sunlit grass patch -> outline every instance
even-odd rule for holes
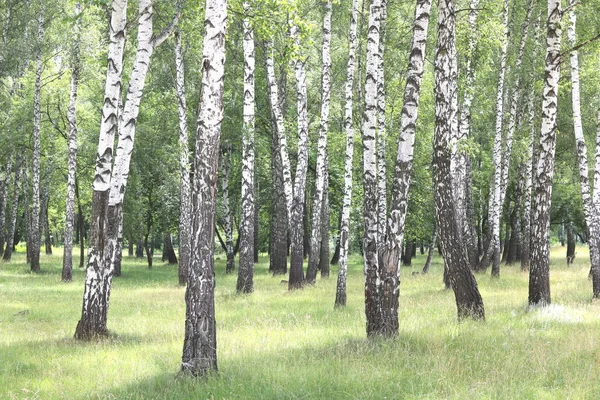
[[[236,275],[224,275],[224,260],[217,261],[216,309],[219,374],[201,380],[179,376],[185,317],[184,288],[177,285],[177,268],[156,261],[153,270],[147,269],[144,259],[124,259],[123,276],[114,280],[109,316],[110,337],[88,344],[71,338],[80,315],[83,290],[83,270],[74,269],[74,282],[67,284],[60,282],[61,255],[42,257],[42,274],[30,274],[22,253],[17,253],[13,263],[0,265],[0,398],[118,398],[151,399],[216,398],[241,399],[254,398],[361,399],[404,398],[502,398],[506,399],[539,398],[597,398],[596,379],[600,371],[600,303],[591,301],[591,283],[587,277],[589,266],[586,249],[579,248],[575,264],[567,268],[563,247],[552,249],[551,281],[553,305],[542,310],[527,307],[528,274],[520,271],[520,265],[502,266],[500,279],[490,278],[489,273],[476,275],[486,308],[486,322],[457,321],[453,293],[443,289],[441,261],[436,257],[430,275],[411,275],[422,267],[425,257],[419,255],[410,267],[402,267],[398,338],[367,340],[365,333],[363,267],[359,257],[350,261],[347,308],[333,310],[337,269],[333,268],[331,277],[305,289],[289,292],[282,276],[270,277],[266,257],[256,267],[255,292],[249,295],[235,294]]]

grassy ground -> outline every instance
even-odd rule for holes
[[[334,311],[335,269],[330,280],[319,280],[316,286],[289,293],[280,278],[267,275],[268,259],[257,265],[254,294],[247,296],[235,295],[235,276],[224,276],[224,260],[217,261],[217,318],[219,375],[200,380],[178,376],[184,330],[184,288],[178,287],[176,268],[156,262],[155,268],[148,271],[143,260],[125,259],[124,276],[114,280],[109,320],[112,337],[99,342],[83,343],[71,339],[80,314],[84,272],[75,271],[73,284],[60,283],[60,256],[42,257],[42,274],[30,275],[21,251],[11,264],[0,264],[0,398],[194,399],[216,398],[347,399],[419,398],[424,399],[500,398],[505,399],[597,399],[600,373],[600,304],[591,301],[591,284],[587,279],[587,249],[579,248],[575,265],[567,269],[563,247],[553,250],[551,285],[554,305],[544,310],[527,310],[527,273],[521,273],[517,266],[503,267],[499,281],[482,274],[477,277],[485,304],[487,321],[457,323],[453,294],[442,289],[439,259],[428,276],[410,275],[421,268],[425,256],[417,256],[413,268],[403,268],[400,305],[400,336],[395,340],[367,340],[365,336],[362,269],[359,259],[353,259],[349,276],[348,308]]]

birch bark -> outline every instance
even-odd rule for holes
[[[227,260],[226,265],[226,273],[230,274],[234,272],[235,268],[234,250],[233,243],[233,231],[231,209],[229,205],[229,186],[230,168],[232,147],[230,143],[225,143],[222,148],[222,161],[221,165],[222,169],[221,186],[222,203],[224,212],[224,222],[225,240],[226,256]]]
[[[37,42],[38,46],[36,58],[36,70],[34,96],[33,148],[32,167],[32,207],[31,211],[30,252],[30,268],[32,272],[40,272],[40,266],[41,229],[40,224],[40,166],[41,116],[40,107],[42,64],[44,32],[44,3],[42,0],[40,12],[38,16],[38,25]]]
[[[179,284],[183,286],[187,283],[190,255],[191,214],[190,183],[190,161],[187,116],[187,105],[185,89],[185,75],[181,33],[176,29],[175,36],[175,53],[176,75],[176,91],[178,103],[180,167],[180,199],[179,222],[179,261],[178,272]]]
[[[484,305],[474,277],[470,269],[465,247],[457,224],[453,190],[453,184],[450,172],[451,155],[450,140],[456,113],[454,106],[453,93],[455,85],[452,81],[456,76],[452,72],[452,62],[451,57],[457,53],[453,50],[454,41],[455,19],[455,4],[453,0],[440,0],[438,4],[438,33],[435,68],[435,94],[436,98],[433,173],[435,191],[436,221],[437,227],[440,237],[442,252],[448,271],[448,276],[455,295],[459,320],[469,318],[480,320],[485,319]]]
[[[381,251],[381,283],[380,294],[382,301],[383,323],[381,333],[388,335],[396,335],[398,331],[398,302],[400,279],[399,265],[403,245],[413,158],[415,136],[421,85],[424,69],[425,51],[431,6],[431,0],[417,0],[415,11],[415,21],[413,27],[413,34],[400,124],[400,131],[390,206],[390,212],[387,221],[387,238]]]
[[[0,254],[4,254],[4,246],[6,242],[7,235],[6,212],[8,201],[9,191],[9,187],[12,169],[12,162],[13,161],[9,160],[2,172],[2,176],[0,190]]]
[[[353,0],[350,21],[349,46],[348,55],[347,73],[345,91],[344,129],[346,136],[346,150],[344,168],[344,180],[343,199],[341,215],[340,232],[340,250],[338,276],[337,280],[336,289],[335,307],[344,307],[346,304],[346,298],[349,240],[349,225],[352,190],[352,182],[354,143],[353,112],[353,95],[357,41],[357,29],[358,7],[359,0]]]
[[[587,147],[583,131],[580,100],[579,62],[577,50],[570,52],[571,82],[573,121],[579,171],[580,188],[583,202],[585,218],[588,229],[589,257],[590,255],[592,281],[593,285],[593,298],[600,298],[600,218],[598,212],[597,204],[594,204],[589,180],[589,171],[587,155]],[[576,15],[573,8],[576,4],[575,0],[570,0],[569,23],[567,34],[568,42],[570,47],[574,47],[576,43]],[[573,226],[569,225],[570,234]]]
[[[93,186],[92,207],[92,217],[90,223],[90,234],[87,266],[81,318],[76,328],[75,337],[88,340],[94,337],[107,334],[106,320],[108,308],[107,293],[110,284],[111,272],[104,264],[105,252],[104,243],[105,229],[108,225],[107,210],[113,154],[113,145],[118,123],[118,105],[121,94],[122,80],[123,57],[125,38],[127,0],[113,0],[111,6],[110,37],[104,99],[97,152]]]
[[[214,301],[214,237],[219,147],[223,114],[223,92],[227,11],[227,0],[207,0],[205,14],[202,69],[202,87],[199,111],[194,164],[195,168],[192,201],[192,221],[191,258],[188,284],[186,292],[186,311],[185,334],[182,361],[182,371],[195,376],[202,376],[217,369],[215,306]]]
[[[254,30],[250,17],[252,10],[249,2],[245,1],[243,5],[245,14],[243,25],[244,76],[244,98],[242,138],[243,146],[242,153],[242,186],[241,190],[242,206],[242,212],[240,232],[240,243],[239,272],[237,286],[238,290],[247,293],[253,292],[254,256],[254,217],[255,209],[254,188],[255,154],[254,145],[255,123],[255,55]]]
[[[382,328],[382,314],[379,287],[381,280],[378,259],[378,194],[376,141],[377,125],[376,117],[377,107],[377,82],[379,55],[379,27],[381,8],[381,0],[371,0],[369,13],[366,66],[365,97],[365,110],[363,115],[361,129],[363,145],[363,185],[364,201],[363,205],[364,221],[363,256],[365,276],[365,309],[367,324],[366,328],[368,337],[378,334]]]
[[[377,69],[377,113],[376,117],[377,121],[377,149],[378,189],[379,193],[378,200],[378,237],[379,243],[385,243],[386,238],[387,196],[387,180],[386,147],[387,136],[386,127],[386,102],[384,64],[385,42],[385,28],[387,16],[387,0],[381,0],[381,5],[379,27],[380,34],[379,41],[379,55]]]
[[[76,109],[80,69],[79,45],[80,39],[80,18],[78,18],[81,11],[80,3],[76,1],[75,8],[75,14],[76,22],[73,29],[73,41],[71,59],[71,83],[70,98],[67,117],[69,124],[68,149],[69,147],[67,186],[67,190],[63,255],[62,276],[62,281],[69,283],[72,279],[73,242],[74,224],[75,192],[75,178],[77,167],[77,128]]]
[[[560,73],[560,63],[561,59],[560,44],[562,30],[560,22],[562,13],[560,0],[548,0],[546,48],[546,59],[542,106],[542,121],[538,154],[533,183],[532,227],[531,244],[531,258],[529,284],[529,305],[548,306],[551,302],[549,278],[549,243],[550,213],[557,125],[558,88]]]
[[[332,0],[328,0],[325,4],[325,12],[323,20],[322,37],[323,37],[322,52],[322,90],[321,113],[317,151],[316,170],[314,200],[312,210],[312,229],[311,229],[308,265],[306,276],[306,282],[310,284],[314,284],[316,280],[317,271],[320,259],[321,243],[322,236],[321,227],[321,217],[324,199],[324,182],[328,167],[326,161],[327,143],[327,139],[329,127],[329,118],[331,87],[331,57],[330,53],[331,41]]]

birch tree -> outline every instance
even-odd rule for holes
[[[38,17],[37,47],[35,74],[34,105],[33,144],[32,171],[32,206],[31,210],[30,253],[30,267],[32,272],[38,272],[40,269],[40,254],[41,240],[40,217],[40,168],[41,114],[40,110],[41,94],[41,81],[43,62],[42,58],[43,54],[42,50],[44,37],[44,1],[40,1],[40,9]]]
[[[12,162],[13,161],[9,160],[6,165],[0,172],[0,254],[4,254],[4,247],[6,240],[7,231],[6,226],[6,212],[8,201],[9,191],[9,187],[12,169]]]
[[[254,187],[255,156],[254,145],[255,121],[255,54],[254,31],[250,17],[252,10],[249,2],[245,1],[243,5],[245,16],[243,23],[244,78],[244,99],[242,137],[243,144],[242,155],[242,186],[241,190],[242,206],[242,214],[240,228],[239,270],[237,286],[237,290],[246,293],[253,292],[254,252],[254,216],[255,210]]]
[[[414,144],[422,78],[424,70],[425,52],[431,6],[431,0],[417,0],[415,11],[415,21],[413,27],[413,34],[401,115],[400,130],[397,147],[398,148],[393,182],[389,216],[387,220],[387,238],[381,251],[381,286],[380,290],[382,313],[382,321],[381,334],[394,335],[398,333],[398,302],[400,279],[399,265],[403,245],[408,205],[408,198],[413,164]]]
[[[456,220],[456,211],[454,201],[453,186],[450,170],[451,155],[450,140],[453,122],[456,118],[456,109],[454,109],[453,92],[455,86],[452,80],[456,76],[452,72],[452,64],[451,55],[455,55],[454,44],[455,16],[455,4],[453,0],[440,0],[438,4],[438,34],[435,65],[435,96],[436,100],[433,171],[436,223],[439,234],[443,258],[447,266],[450,282],[455,295],[459,320],[469,318],[480,320],[485,318],[483,302],[474,277],[470,269],[465,247]]]
[[[187,281],[190,256],[191,213],[190,184],[190,159],[188,139],[187,106],[185,87],[185,75],[181,33],[177,29],[175,32],[175,54],[176,76],[176,92],[178,103],[179,135],[180,175],[180,199],[179,222],[179,255],[178,276],[180,285],[185,285]]]
[[[382,327],[381,302],[379,288],[379,283],[381,279],[378,262],[378,199],[376,139],[377,79],[379,52],[379,27],[381,7],[381,0],[371,0],[369,13],[366,62],[365,103],[361,129],[363,145],[363,185],[364,201],[363,206],[364,224],[363,257],[365,276],[365,310],[367,322],[367,335],[371,336],[379,333]]]
[[[331,57],[330,53],[331,41],[332,0],[328,0],[325,4],[325,12],[323,20],[322,37],[323,35],[322,54],[322,90],[321,112],[317,150],[316,170],[314,200],[312,211],[312,224],[308,266],[306,277],[306,282],[310,284],[314,284],[316,279],[317,269],[320,259],[322,232],[321,216],[324,200],[324,184],[327,171],[326,155],[327,151],[327,139],[329,127],[329,116],[331,89]]]
[[[355,69],[355,62],[357,42],[357,29],[358,7],[359,0],[353,0],[352,5],[350,22],[349,43],[348,57],[345,92],[344,129],[346,136],[346,149],[344,167],[344,176],[343,199],[341,214],[340,233],[340,251],[337,284],[336,289],[335,307],[344,307],[346,304],[346,297],[349,239],[350,212],[352,192],[352,183],[354,143],[353,110],[353,93]]]
[[[20,175],[20,171],[23,167],[20,163],[19,157],[17,157],[14,169],[14,174],[12,198],[11,202],[12,206],[9,223],[8,224],[6,240],[6,246],[3,255],[3,261],[10,262],[14,245],[14,238],[18,212],[19,199]]]
[[[496,101],[496,118],[493,151],[493,182],[490,188],[490,193],[488,210],[489,244],[483,257],[480,263],[479,269],[485,270],[492,261],[493,263],[493,275],[499,272],[500,254],[500,220],[502,211],[501,198],[502,174],[502,149],[504,106],[504,85],[506,70],[507,49],[509,33],[508,20],[508,10],[509,0],[504,0],[503,7],[503,33],[501,41],[500,62]]]
[[[90,224],[90,235],[88,253],[88,260],[82,309],[82,316],[76,328],[75,337],[81,339],[86,339],[107,334],[106,322],[108,307],[108,292],[111,281],[111,272],[105,263],[105,253],[104,242],[105,234],[104,230],[108,225],[107,210],[112,162],[113,145],[118,123],[118,105],[121,94],[122,80],[123,56],[126,32],[126,18],[127,0],[113,0],[111,4],[111,19],[109,25],[109,38],[108,63],[99,139],[96,159],[92,200],[92,214]]]
[[[182,371],[195,376],[202,376],[217,369],[215,306],[214,301],[214,238],[219,147],[223,114],[223,93],[227,12],[227,0],[207,0],[205,10],[202,68],[202,91],[199,109],[194,163],[195,169],[192,199],[192,223],[191,258],[188,284],[186,292],[186,310],[185,333],[182,361]]]
[[[222,147],[222,159],[221,167],[222,173],[221,182],[222,202],[224,214],[225,247],[227,260],[226,263],[226,273],[232,274],[235,269],[235,265],[233,239],[233,230],[231,210],[229,204],[229,183],[231,156],[232,148],[230,143],[225,143]]]
[[[572,105],[574,130],[578,164],[579,170],[579,178],[581,194],[583,202],[585,218],[588,229],[588,233],[589,253],[591,265],[591,272],[593,287],[593,297],[596,298],[600,297],[600,219],[598,205],[593,203],[593,198],[590,186],[588,161],[587,157],[588,151],[583,131],[581,111],[578,51],[572,50],[570,54]],[[576,43],[576,24],[577,20],[574,8],[576,4],[575,0],[570,0],[569,22],[567,33],[568,43],[571,48],[575,47]],[[569,224],[569,231],[572,237],[572,224]],[[595,187],[594,190],[600,190],[600,188]]]
[[[69,150],[68,163],[67,190],[63,252],[62,281],[69,283],[72,279],[73,240],[74,224],[75,192],[75,177],[77,169],[77,136],[78,130],[77,126],[76,111],[80,69],[79,45],[80,39],[80,20],[79,16],[81,11],[80,3],[76,1],[75,8],[75,16],[76,20],[73,30],[73,39],[71,59],[71,80],[70,97],[68,111],[69,132],[68,143]]]
[[[387,0],[381,0],[381,6],[379,26],[380,35],[379,40],[379,56],[377,68],[377,111],[376,115],[377,123],[377,150],[378,188],[379,192],[378,201],[378,236],[380,243],[384,243],[386,239],[387,194],[387,177],[386,154],[386,143],[387,139],[386,124],[386,100],[384,67],[385,39],[387,12]]]
[[[531,249],[531,258],[529,282],[529,305],[548,306],[551,302],[549,278],[549,245],[548,238],[550,226],[550,213],[555,150],[556,146],[557,113],[561,55],[560,44],[562,31],[561,24],[562,13],[560,0],[548,0],[548,11],[546,25],[547,29],[546,44],[546,57],[542,103],[542,120],[536,167],[534,171],[533,190]]]

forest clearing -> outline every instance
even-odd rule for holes
[[[268,262],[263,256],[256,268],[255,293],[251,296],[235,295],[235,276],[225,274],[224,256],[216,262],[216,307],[219,371],[200,381],[179,374],[185,310],[184,288],[177,285],[177,268],[157,261],[151,271],[142,259],[123,258],[123,276],[116,279],[111,301],[109,337],[91,343],[73,339],[73,327],[80,313],[83,270],[74,269],[74,286],[60,283],[60,256],[44,258],[42,274],[30,274],[22,253],[0,271],[0,397],[11,399],[97,398],[102,399],[375,399],[391,398],[432,399],[496,398],[501,399],[597,399],[597,377],[600,372],[600,303],[590,300],[586,249],[578,246],[576,262],[568,268],[564,258],[565,247],[556,246],[552,250],[551,281],[555,304],[545,308],[527,308],[527,276],[517,265],[504,267],[501,281],[486,275],[476,275],[488,315],[485,322],[457,321],[452,290],[444,290],[440,256],[435,257],[429,275],[411,275],[422,268],[425,256],[419,255],[413,260],[413,267],[402,267],[399,335],[394,339],[369,339],[365,337],[364,282],[361,259],[352,256],[350,261],[347,308],[334,310],[335,279],[319,279],[315,286],[290,293],[279,277],[268,274]]]

